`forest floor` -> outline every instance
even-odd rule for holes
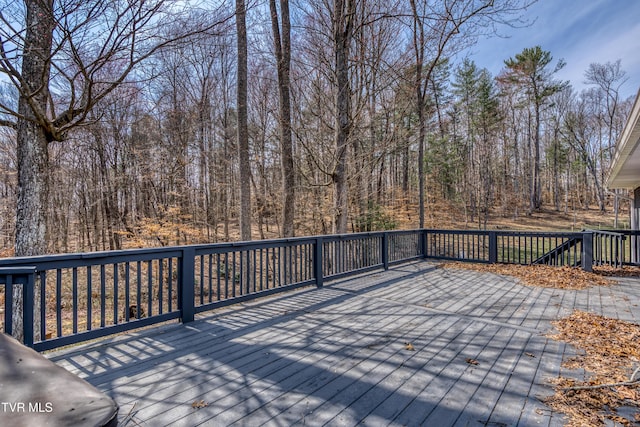
[[[500,227],[507,229],[524,229],[556,231],[577,231],[584,228],[599,229],[607,229],[614,228],[615,215],[610,211],[603,213],[595,209],[577,211],[573,213],[565,213],[544,209],[538,212],[534,212],[531,216],[524,215],[517,218],[494,218],[494,222]],[[628,212],[625,216],[620,214],[618,223],[619,227],[625,226],[629,227]]]
[[[545,207],[529,215],[522,209],[492,210],[485,225],[483,218],[473,217],[457,203],[444,200],[432,200],[426,205],[425,220],[425,227],[435,229],[474,229],[536,231],[579,231],[583,229],[614,229],[615,217],[612,206],[608,206],[604,213],[595,208],[564,212]],[[228,237],[224,236],[222,225],[206,230],[189,223],[175,220],[159,221],[146,218],[138,228],[136,235],[129,236],[122,232],[122,249],[209,243],[240,240],[239,225],[237,219],[230,219]],[[418,209],[417,204],[398,201],[396,206],[383,209],[387,225],[394,229],[407,230],[419,228]],[[274,216],[263,221],[262,228],[254,221],[252,233],[254,240],[280,238],[280,228],[277,223],[278,218]],[[296,221],[296,236],[306,236],[322,234],[320,225],[301,215]],[[74,245],[79,236],[67,236],[70,244],[66,251],[52,250],[52,253],[69,253],[96,250]],[[618,228],[629,228],[629,211],[627,205],[619,214]],[[13,247],[0,247],[0,258],[15,256]],[[349,225],[348,232],[355,232],[355,222]],[[331,219],[325,217],[325,225],[330,227]],[[100,247],[101,250],[109,249]]]
[[[521,211],[517,214],[513,211],[501,213],[497,210],[491,211],[485,228],[492,230],[498,229],[505,230],[540,231],[579,231],[583,229],[614,229],[615,215],[611,206],[607,206],[606,212],[602,212],[595,207],[565,212],[546,207],[527,215],[525,211]],[[484,229],[483,218],[472,217],[457,204],[445,201],[438,201],[427,206],[425,217],[425,226],[429,228],[452,229]],[[407,229],[418,229],[417,206],[403,205],[396,209],[388,209],[387,214],[398,224],[398,228]],[[628,208],[621,210],[618,216],[618,228],[629,228],[630,221]]]

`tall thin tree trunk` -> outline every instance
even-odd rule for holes
[[[240,224],[241,240],[251,240],[251,174],[249,158],[248,123],[247,96],[247,41],[246,18],[246,10],[244,0],[236,0],[237,53],[237,107],[238,113],[237,136],[237,143],[239,158],[240,182]]]
[[[541,124],[540,109],[540,105],[536,102],[535,111],[535,124],[534,147],[534,158],[533,181],[533,208],[537,210],[541,207],[542,203],[541,194],[540,171],[540,130]]]
[[[404,145],[402,151],[402,190],[406,205],[410,204],[409,203],[409,174],[410,148],[408,142],[403,142]],[[410,132],[410,126],[407,127],[407,134],[411,133]]]
[[[18,101],[17,142],[18,182],[18,198],[17,202],[15,254],[19,256],[43,255],[47,250],[47,229],[46,225],[48,198],[48,175],[49,171],[48,144],[51,139],[42,123],[45,118],[49,94],[50,59],[54,22],[52,14],[52,0],[27,0],[25,4],[27,12],[25,26],[26,32],[21,74],[23,83]],[[24,335],[23,314],[22,306],[23,302],[21,286],[14,288],[13,313],[14,336],[21,341]],[[39,329],[39,316],[34,316],[36,339]],[[34,298],[35,312],[39,313],[39,298]],[[36,283],[35,295],[39,294],[40,283]]]
[[[558,139],[559,135],[559,130],[557,126],[554,130],[553,153],[553,185],[554,205],[555,211],[560,212],[559,177],[559,150],[560,148]]]
[[[425,224],[425,182],[424,169],[425,155],[424,153],[425,149],[426,125],[424,117],[424,105],[423,98],[420,94],[417,104],[419,127],[418,150],[418,177],[419,195],[418,193],[419,201],[419,228],[424,228]],[[421,91],[418,87],[418,91],[421,92]]]
[[[424,228],[425,222],[425,183],[424,170],[425,152],[426,124],[424,115],[425,103],[425,92],[423,86],[423,72],[425,48],[425,41],[423,23],[417,9],[415,0],[411,0],[411,4],[413,15],[413,41],[416,58],[415,82],[416,104],[416,109],[418,116],[419,135],[418,140],[418,183],[419,189],[418,193],[419,201],[419,228]]]
[[[295,183],[291,121],[290,78],[290,64],[291,60],[289,0],[280,0],[281,22],[282,31],[280,31],[275,0],[269,0],[275,51],[277,63],[280,114],[279,119],[281,138],[281,155],[283,198],[282,225],[282,237],[294,237],[295,199]]]
[[[349,48],[352,35],[352,23],[354,8],[354,0],[335,0],[334,7],[334,18],[333,29],[335,53],[335,66],[337,86],[336,103],[336,133],[335,137],[336,165],[333,175],[333,181],[335,186],[334,205],[335,214],[334,227],[334,233],[346,233],[347,229],[348,188],[346,167],[349,137],[351,129],[350,106],[351,98],[348,65]]]

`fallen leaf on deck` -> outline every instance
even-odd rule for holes
[[[523,285],[548,288],[577,290],[584,289],[595,286],[607,286],[617,282],[614,280],[602,277],[605,274],[599,274],[598,269],[594,269],[594,272],[586,272],[580,268],[564,266],[564,267],[541,265],[494,264],[477,264],[458,262],[451,262],[442,264],[442,268],[449,269],[464,269],[510,276],[518,278]]]
[[[477,365],[480,363],[476,360],[471,358],[468,358],[467,357],[466,362],[473,365]]]
[[[555,395],[545,398],[545,403],[555,411],[561,412],[570,417],[566,426],[604,426],[613,422],[617,425],[627,426],[638,425],[633,418],[639,415],[638,408],[634,407],[636,414],[626,414],[616,413],[617,408],[628,407],[631,401],[635,407],[638,397],[638,383],[626,386],[616,385],[636,379],[629,376],[637,368],[640,357],[640,325],[625,321],[604,317],[593,313],[574,311],[571,315],[552,323],[558,332],[549,338],[572,344],[580,353],[577,357],[564,359],[563,366],[568,369],[580,369],[580,378],[560,377],[553,381],[555,385]]]
[[[208,406],[208,403],[203,400],[199,400],[201,401],[195,401],[191,404],[192,408],[197,409],[203,408]]]

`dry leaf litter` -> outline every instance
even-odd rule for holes
[[[550,338],[570,343],[583,354],[565,361],[562,366],[569,369],[584,369],[589,375],[584,382],[562,376],[555,381],[555,394],[544,401],[550,407],[569,416],[568,426],[602,426],[607,425],[606,419],[623,426],[640,425],[640,394],[638,389],[640,385],[638,369],[640,365],[640,326],[632,323],[603,317],[597,314],[575,311],[572,315],[552,323],[559,332]]]
[[[510,276],[516,277],[524,284],[528,286],[574,290],[584,289],[593,286],[604,286],[616,283],[611,279],[606,278],[595,272],[587,272],[579,268],[566,266],[562,267],[539,265],[497,264],[483,264],[456,262],[441,264],[441,268],[452,269],[464,269]]]
[[[544,401],[549,407],[568,416],[567,427],[616,425],[629,426],[640,425],[640,326],[635,324],[590,313],[576,311],[570,316],[552,323],[559,332],[550,338],[570,343],[582,354],[563,362],[563,368],[584,370],[587,377],[584,382],[572,378],[560,377],[554,381],[555,394]],[[616,282],[602,276],[629,277],[640,277],[638,267],[615,268],[604,266],[595,267],[593,274],[577,268],[539,265],[471,264],[454,262],[443,264],[443,268],[466,269],[517,277],[524,285],[571,290],[579,290],[594,286],[606,286]]]

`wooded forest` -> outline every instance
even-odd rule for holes
[[[491,218],[524,216],[542,208],[566,212],[587,208],[611,210],[611,197],[604,185],[617,140],[632,102],[619,94],[626,77],[620,61],[592,64],[583,72],[587,87],[579,91],[556,76],[565,63],[541,46],[522,46],[521,52],[505,52],[503,71],[494,76],[463,55],[481,37],[489,36],[505,26],[526,26],[525,12],[530,0],[277,0],[194,1],[132,0],[0,0],[0,247],[2,256],[119,249],[123,248],[365,231],[438,225],[427,223],[424,213],[453,205],[471,229],[491,227]]]

